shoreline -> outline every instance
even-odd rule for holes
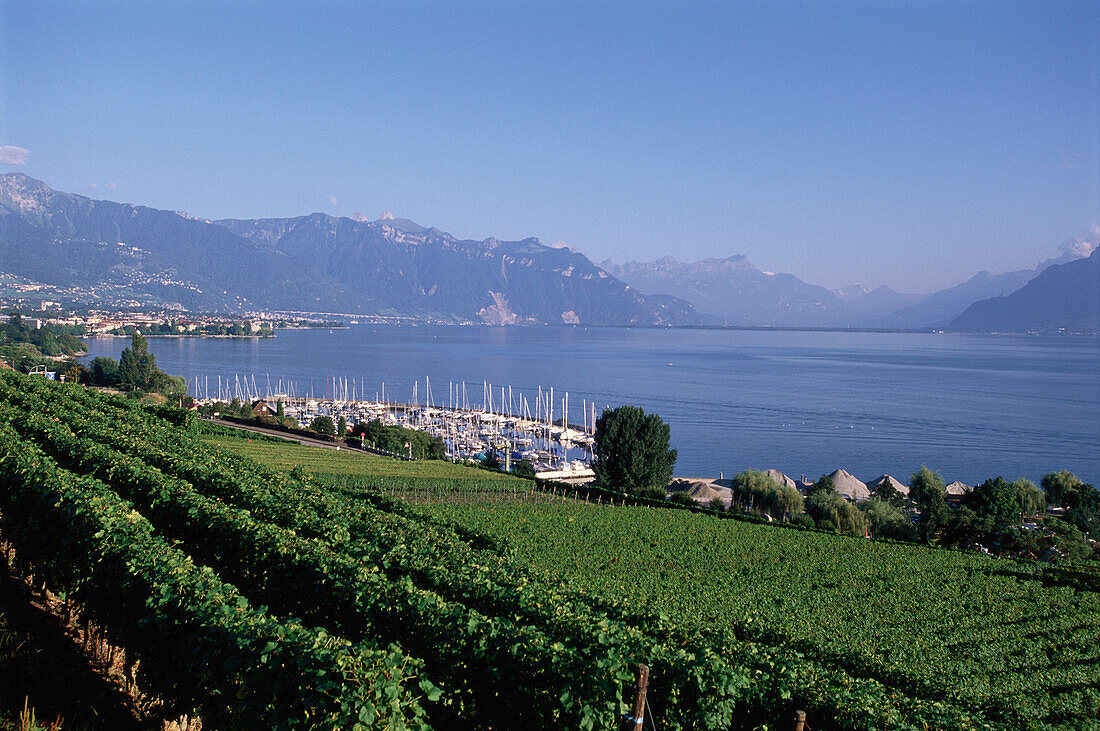
[[[271,339],[275,337],[275,334],[269,335],[221,335],[199,334],[152,334],[140,333],[147,339],[251,339]],[[81,336],[82,339],[107,338],[114,338],[131,339],[132,335],[102,333]]]

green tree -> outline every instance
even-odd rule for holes
[[[905,496],[896,489],[890,481],[885,480],[870,491],[872,496],[893,504],[899,505],[905,501]]]
[[[278,401],[277,399],[276,416],[277,422],[281,425],[285,424],[285,419],[286,419],[284,406],[283,402],[280,398]]]
[[[778,519],[787,519],[791,515],[803,512],[804,501],[800,492],[795,488],[777,483],[765,473],[754,470],[747,470],[732,477],[731,485],[735,498],[750,509],[769,514]]]
[[[813,484],[808,492],[808,496],[812,496],[821,493],[835,493],[836,490],[834,482],[830,476],[823,474]]]
[[[963,504],[975,512],[979,519],[986,519],[990,521],[995,532],[1020,522],[1020,512],[1016,488],[1001,477],[985,480],[964,496]]]
[[[1047,504],[1054,506],[1068,506],[1074,503],[1079,493],[1082,481],[1071,472],[1064,470],[1048,473],[1043,476],[1040,483],[1045,493]]]
[[[1020,477],[1012,483],[1019,510],[1022,515],[1035,515],[1043,512],[1046,506],[1045,493],[1027,478]]]
[[[697,502],[688,492],[672,492],[668,499],[673,504],[689,507],[694,507],[699,506]]]
[[[347,422],[345,417],[342,414],[339,418],[337,428],[337,435],[342,438],[347,437]]]
[[[876,537],[887,537],[910,541],[914,536],[913,524],[907,511],[903,510],[895,503],[878,495],[875,495],[858,506],[868,521],[872,534]]]
[[[806,501],[806,514],[812,517],[818,528],[856,535],[864,535],[868,525],[867,520],[859,509],[835,491],[830,492],[822,490],[810,494]]]
[[[67,355],[72,355],[77,353],[86,352],[87,348],[86,344],[73,335],[68,333],[62,333],[57,339],[63,353]]]
[[[646,414],[640,407],[626,405],[604,411],[596,421],[593,468],[600,486],[623,492],[634,493],[647,488],[665,488],[671,478],[677,455],[676,449],[670,449],[670,428],[657,414]]]
[[[112,358],[105,356],[98,356],[93,361],[91,371],[93,382],[99,386],[111,386],[117,383],[118,377],[119,363]]]
[[[1066,512],[1065,517],[1066,521],[1076,526],[1081,530],[1094,536],[1100,531],[1100,492],[1088,483],[1080,483],[1072,504]]]
[[[912,476],[910,482],[910,498],[915,502],[920,519],[920,534],[926,540],[932,540],[944,525],[949,515],[946,500],[946,487],[939,474],[922,465],[919,471]]]
[[[148,349],[147,339],[139,332],[135,332],[131,339],[131,346],[123,350],[120,358],[118,372],[118,381],[120,386],[133,390],[142,390],[149,389],[153,384],[157,370],[155,357]]]
[[[335,427],[330,416],[322,415],[314,418],[310,423],[309,429],[318,433],[331,436],[335,434]]]

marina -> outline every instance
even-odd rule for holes
[[[492,383],[492,412],[523,416],[520,393],[542,423],[539,394],[553,384],[554,426],[561,426],[563,393],[569,391],[569,428],[580,431],[608,407],[633,403],[669,423],[677,475],[710,475],[773,467],[785,473],[815,477],[841,466],[864,481],[885,473],[905,477],[927,464],[949,480],[976,484],[992,475],[1023,476],[1036,482],[1049,470],[1066,469],[1093,483],[1100,472],[1096,437],[1100,398],[1094,375],[1100,367],[1100,349],[1095,338],[954,335],[929,333],[856,333],[726,330],[579,328],[398,327],[362,324],[332,333],[315,329],[284,332],[268,340],[218,339],[149,340],[160,369],[185,377],[194,397],[217,399],[229,400],[283,394],[290,400],[341,400],[426,406],[430,389],[432,406],[489,411],[488,383]],[[117,360],[127,343],[120,338],[89,338],[89,360],[103,355]],[[585,458],[584,449],[569,449],[569,460]]]
[[[192,378],[188,383],[189,394],[200,404],[208,405],[235,401],[256,406],[262,401],[273,413],[281,401],[284,414],[304,426],[321,416],[327,416],[335,423],[342,417],[351,431],[356,425],[374,422],[421,431],[443,439],[448,459],[457,462],[480,462],[494,458],[508,472],[518,462],[528,462],[536,477],[571,482],[586,482],[594,477],[592,466],[595,423],[595,403],[582,398],[580,425],[570,421],[570,393],[555,396],[555,389],[539,387],[531,399],[511,387],[482,382],[480,400],[472,396],[466,382],[449,382],[445,400],[436,400],[429,377],[413,383],[410,401],[401,401],[382,381],[371,398],[365,379],[332,376],[325,379],[323,393],[319,396],[313,383],[305,390],[295,380],[265,376],[259,383],[254,375],[235,374],[232,378],[216,376],[212,385],[208,376]]]

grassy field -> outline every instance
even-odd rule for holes
[[[309,473],[358,477],[391,477],[481,481],[494,480],[526,484],[523,480],[500,473],[438,460],[428,460],[407,462],[353,450],[336,450],[302,445],[291,441],[278,442],[251,440],[246,436],[232,438],[220,436],[205,436],[206,441],[238,454],[250,457],[277,469],[289,470],[297,466]]]

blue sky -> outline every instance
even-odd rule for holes
[[[61,190],[218,218],[362,213],[374,219],[385,210],[468,238],[537,236],[545,242],[563,241],[596,259],[649,260],[669,253],[684,260],[743,253],[759,266],[830,286],[887,284],[904,292],[952,285],[984,268],[995,272],[1032,266],[1075,240],[1100,236],[1100,2],[1076,2],[444,3],[0,2],[0,147],[7,151],[0,172],[23,171]]]

